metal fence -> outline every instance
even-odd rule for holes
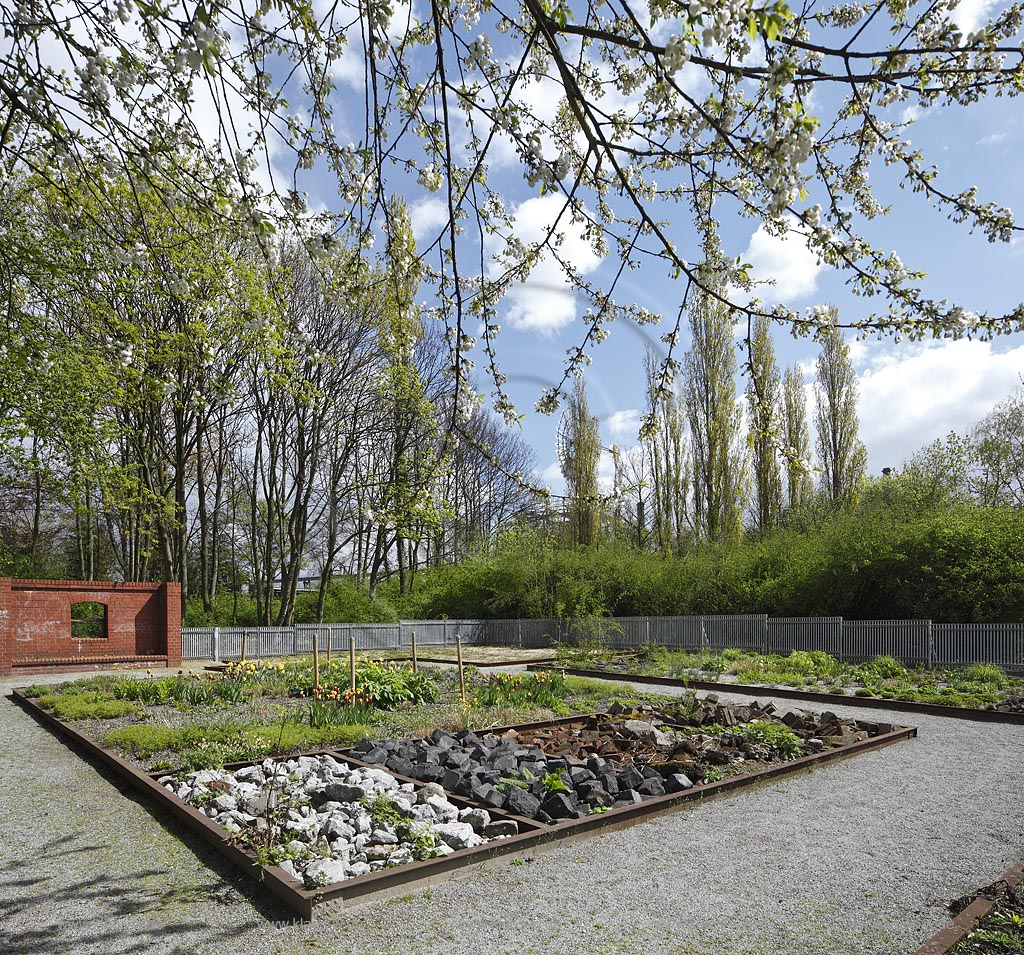
[[[1014,671],[1024,671],[1024,624],[945,624],[922,620],[847,620],[837,617],[807,618],[770,618],[765,615],[703,615],[697,616],[604,618],[580,620],[547,619],[404,621],[397,623],[342,623],[302,624],[291,627],[182,628],[182,658],[222,660],[241,656],[244,635],[246,656],[253,658],[310,654],[318,637],[320,651],[347,652],[352,639],[358,651],[408,649],[414,632],[419,648],[453,646],[458,636],[465,643],[543,649],[559,643],[577,643],[596,638],[614,648],[631,649],[652,645],[691,650],[737,648],[768,653],[788,653],[794,650],[822,650],[843,661],[857,662],[888,654],[909,665],[938,666],[990,662]]]

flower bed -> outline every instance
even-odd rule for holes
[[[587,655],[571,649],[558,662],[570,666],[604,672],[614,676],[642,675],[696,682],[717,681],[723,688],[751,686],[785,688],[861,698],[921,703],[968,709],[985,709],[997,712],[1024,714],[1024,680],[1012,679],[998,667],[990,664],[976,664],[958,669],[927,670],[908,668],[892,657],[877,657],[861,664],[844,664],[822,651],[794,651],[785,656],[763,654],[733,649],[700,652],[674,651],[655,646],[630,653],[600,651]]]

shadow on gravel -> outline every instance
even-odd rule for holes
[[[148,800],[89,751],[51,730],[45,723],[31,719],[111,787],[102,820],[91,835],[78,830],[54,837],[50,842],[33,848],[32,859],[11,859],[0,864],[0,926],[14,916],[37,926],[52,921],[54,911],[68,913],[66,920],[79,924],[70,937],[88,943],[80,922],[97,922],[96,940],[111,938],[111,947],[102,950],[114,953],[150,952],[155,939],[188,933],[209,944],[220,937],[232,937],[264,921],[289,921],[295,915],[169,813]],[[106,828],[116,828],[125,811],[120,799],[131,800],[207,868],[204,884],[178,885],[173,865],[125,874],[111,874],[103,860],[116,853],[114,846],[97,840]],[[54,954],[81,950],[73,942],[61,943],[62,922],[15,939],[8,930],[0,928],[0,953]],[[160,912],[180,905],[195,909],[196,921],[145,928],[136,947],[130,947],[136,932],[126,929],[123,921],[103,927],[104,919],[136,915],[158,921]],[[203,910],[212,907],[244,907],[247,902],[258,918],[234,919],[230,932],[214,929],[201,921]],[[64,873],[63,885],[54,884],[49,872]],[[28,719],[29,715],[9,697],[4,700]],[[93,878],[73,882],[74,876],[93,873]],[[79,909],[99,910],[94,918]],[[145,859],[144,847],[132,849]],[[145,828],[145,822],[135,822],[135,829]],[[54,828],[60,829],[63,823],[56,818]],[[160,951],[180,950],[160,947]],[[16,787],[16,779],[7,782]]]
[[[263,924],[258,919],[234,920],[229,926],[211,924],[202,913],[211,904],[239,904],[236,891],[216,880],[180,888],[169,884],[174,875],[170,870],[152,868],[111,876],[100,874],[90,879],[60,885],[52,878],[10,878],[8,870],[0,874],[0,922],[6,927],[0,941],[0,953],[7,955],[71,955],[91,951],[132,955],[156,952],[191,952],[198,944],[215,945]],[[58,861],[59,854],[49,857]]]

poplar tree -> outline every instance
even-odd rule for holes
[[[583,381],[579,378],[568,401],[560,435],[559,457],[561,469],[567,485],[568,510],[570,539],[574,545],[587,546],[595,542],[600,518],[598,476],[598,469],[601,447],[598,419],[590,414]]]
[[[803,374],[798,364],[786,369],[783,381],[782,415],[783,419],[784,464],[786,473],[786,504],[789,509],[798,508],[810,502],[813,492],[813,484],[810,467],[810,438]]]
[[[738,536],[742,528],[742,514],[746,501],[748,481],[745,450],[741,443],[742,411],[736,400],[736,356],[731,313],[715,301],[700,295],[688,309],[692,340],[691,348],[684,358],[684,401],[690,426],[693,492],[693,526],[697,538],[717,540]]]
[[[837,325],[838,315],[836,309],[831,309],[832,322],[822,328],[819,337],[821,351],[817,360],[816,403],[815,421],[817,432],[817,448],[822,471],[821,487],[828,500],[835,506],[850,507],[856,502],[866,472],[866,449],[858,437],[859,421],[856,408],[858,394],[857,377],[850,358],[849,347]]]
[[[657,550],[670,554],[681,552],[687,533],[689,474],[689,457],[687,452],[686,413],[684,400],[678,390],[662,379],[657,358],[649,348],[645,356],[648,406],[644,433],[651,477],[652,528]]]
[[[762,531],[777,525],[782,505],[782,486],[778,450],[780,434],[780,376],[772,341],[770,320],[765,316],[758,316],[754,321],[750,344],[750,379],[747,390],[749,425],[748,437],[752,460],[755,526]]]

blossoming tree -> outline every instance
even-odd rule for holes
[[[499,302],[546,255],[562,262],[569,278],[589,302],[582,339],[567,355],[564,380],[541,395],[539,408],[549,411],[617,316],[649,324],[663,318],[615,297],[625,271],[645,261],[677,278],[679,313],[666,317],[664,378],[673,376],[679,322],[694,294],[710,297],[752,321],[763,314],[803,335],[828,322],[827,311],[764,305],[749,295],[747,270],[718,237],[716,217],[735,212],[760,222],[771,234],[797,233],[824,262],[846,271],[854,291],[880,304],[855,323],[865,330],[910,337],[999,334],[1024,328],[1024,306],[1003,314],[975,313],[964,303],[931,300],[921,288],[921,274],[864,238],[864,223],[883,212],[868,180],[875,161],[900,168],[908,189],[998,243],[1020,231],[1009,211],[967,185],[947,184],[903,136],[897,108],[972,104],[984,97],[1016,95],[1022,87],[1021,4],[1007,5],[966,36],[955,24],[955,1],[805,2],[793,9],[783,0],[466,0],[402,5],[392,0],[18,0],[0,11],[0,165],[8,176],[22,167],[55,183],[99,166],[91,186],[99,199],[119,176],[167,196],[169,206],[200,204],[264,240],[285,220],[304,230],[313,259],[324,257],[345,233],[368,243],[376,232],[391,236],[388,195],[440,194],[446,220],[419,252],[449,334],[453,388],[465,392],[462,413],[471,414],[469,370],[480,352],[498,411],[515,415],[498,358]],[[512,156],[528,189],[558,197],[558,211],[540,239],[524,240],[490,169]],[[619,259],[596,283],[579,273],[559,248],[568,227],[581,231],[597,253]],[[327,174],[336,181],[336,200],[314,217],[304,194]],[[339,76],[359,77],[360,99],[339,95]],[[203,164],[179,162],[189,152],[204,155]]]

